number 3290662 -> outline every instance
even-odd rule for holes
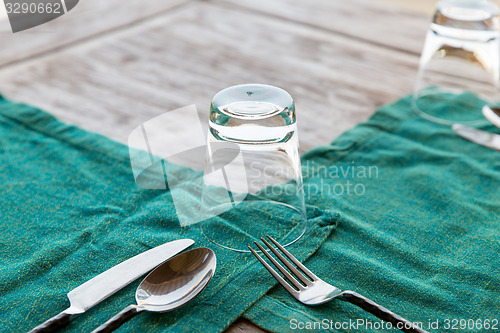
[[[472,330],[474,329],[495,330],[499,330],[500,328],[498,319],[476,319],[478,320],[470,319],[469,320],[463,319],[444,319],[444,329],[449,330],[464,330],[468,329]]]
[[[29,13],[34,14],[41,14],[45,13],[50,14],[62,14],[62,8],[61,3],[12,3],[6,2],[5,4],[6,10],[8,14],[25,14]]]

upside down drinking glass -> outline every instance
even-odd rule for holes
[[[420,63],[419,73],[412,100],[414,110],[423,117],[432,121],[443,124],[464,123],[472,124],[484,120],[480,109],[486,104],[494,104],[498,102],[500,49],[498,7],[486,0],[443,0],[437,4],[436,11],[427,36]]]
[[[205,216],[212,216],[201,224],[202,231],[211,241],[225,248],[237,251],[248,252],[247,246],[264,235],[269,234],[283,244],[289,245],[297,240],[304,234],[306,227],[306,217],[294,101],[287,92],[277,87],[259,84],[246,84],[227,88],[218,93],[213,99],[210,110],[207,161],[203,181],[202,207]]]

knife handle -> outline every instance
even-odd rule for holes
[[[53,332],[59,329],[68,324],[72,315],[67,313],[64,311],[49,319],[43,323],[29,331],[29,333],[44,333]]]
[[[90,333],[106,333],[114,331],[124,323],[138,314],[141,310],[137,308],[137,305],[130,305],[124,309],[120,312]]]
[[[428,332],[414,325],[414,324],[400,316],[392,312],[384,307],[365,297],[355,292],[349,290],[345,290],[339,295],[339,299],[345,301],[349,302],[357,306],[366,311],[371,313],[380,319],[393,324],[395,328],[407,333],[428,333]]]

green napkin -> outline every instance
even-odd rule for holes
[[[341,212],[342,221],[316,254],[306,261],[306,265],[322,279],[340,288],[357,291],[431,332],[500,332],[500,153],[477,145],[458,137],[449,127],[433,123],[419,117],[411,109],[410,98],[404,98],[396,103],[383,107],[368,121],[345,133],[330,145],[316,148],[303,156],[302,162],[306,169],[305,185],[311,194],[319,184],[323,190],[316,195],[311,195],[309,203],[325,209]],[[393,332],[375,317],[350,304],[338,300],[312,308],[298,303],[278,285],[243,315],[260,326],[270,330],[282,332],[295,332],[308,328],[312,331],[355,332]],[[445,105],[467,105],[471,96],[463,95]],[[482,129],[499,133],[499,129],[485,124]]]
[[[240,254],[215,246],[204,237],[197,226],[180,228],[170,193],[164,190],[145,190],[136,186],[130,165],[127,147],[103,137],[59,122],[48,114],[36,108],[8,101],[0,97],[0,231],[0,308],[2,312],[1,332],[20,332],[27,331],[68,307],[67,292],[109,268],[141,252],[169,241],[182,238],[193,238],[196,242],[193,247],[210,247],[216,252],[218,264],[215,276],[201,295],[185,307],[166,314],[144,313],[122,326],[118,331],[127,332],[159,332],[163,331],[184,332],[218,332],[224,329],[270,289],[275,283],[264,269],[251,254]],[[134,296],[139,280],[73,320],[64,331],[71,332],[90,332],[126,306],[135,302]],[[303,238],[292,247],[301,260],[313,254],[335,227],[339,219],[337,212],[308,205],[307,210],[310,226]],[[270,208],[266,213],[272,215]]]

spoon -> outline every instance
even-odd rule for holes
[[[500,108],[486,105],[482,108],[482,112],[485,117],[486,118],[495,126],[500,128]]]
[[[213,275],[216,268],[216,258],[214,252],[207,248],[198,248],[180,254],[168,260],[159,266],[146,276],[137,288],[135,297],[137,304],[130,305],[93,331],[91,333],[98,333],[111,332],[136,315],[144,310],[156,312],[164,312],[173,310],[187,303],[197,296],[206,286]]]

